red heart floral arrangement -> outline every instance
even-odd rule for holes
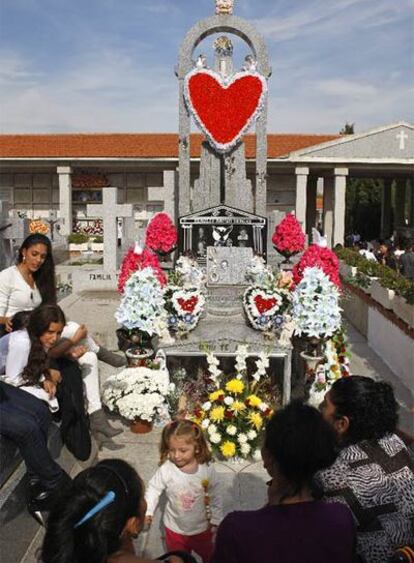
[[[274,297],[266,299],[261,295],[256,295],[254,298],[254,302],[260,314],[262,314],[268,311],[274,307],[277,303],[277,301]]]
[[[181,297],[178,298],[177,301],[180,306],[184,311],[192,314],[199,300],[197,296],[192,296],[191,298],[187,299],[185,299]]]
[[[242,136],[250,127],[261,111],[267,90],[267,83],[265,78],[257,72],[239,72],[233,75],[230,80],[225,81],[221,75],[209,69],[195,69],[186,76],[184,93],[187,105],[196,122],[214,148],[219,152],[226,152],[235,146]]]
[[[288,290],[281,288],[272,288],[255,285],[249,287],[245,292],[243,298],[243,306],[248,319],[252,327],[258,330],[265,331],[278,331],[282,326],[284,322],[284,316],[290,304],[290,294]]]

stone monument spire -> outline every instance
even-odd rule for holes
[[[249,22],[233,15],[234,0],[215,0],[215,15],[197,22],[188,32],[181,46],[176,74],[179,80],[179,190],[178,203],[180,216],[186,215],[222,204],[264,216],[266,212],[267,127],[267,80],[271,74],[266,46],[262,37]],[[207,138],[202,144],[199,177],[192,182],[190,174],[190,134],[192,117]],[[243,136],[254,125],[256,132],[255,178],[250,181],[246,176],[246,163]],[[236,35],[245,42],[248,52],[243,68],[235,71],[233,61],[233,46],[230,35]],[[245,86],[251,92],[259,92],[250,113],[244,118],[246,105],[240,108],[241,112],[237,113],[241,98],[233,92],[242,91]],[[213,44],[214,62],[208,66],[208,54],[198,57],[194,53],[200,43],[210,36],[220,34]],[[212,121],[214,115],[218,116]]]

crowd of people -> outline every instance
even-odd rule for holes
[[[152,561],[134,553],[133,540],[145,526],[151,526],[161,494],[166,496],[163,524],[167,553],[157,559],[177,563],[195,562],[190,552],[196,553],[204,563],[246,563],[349,562],[384,563],[398,557],[414,555],[414,462],[411,452],[397,435],[398,409],[391,386],[360,375],[338,379],[327,394],[319,410],[297,401],[277,410],[265,429],[262,450],[263,465],[269,475],[267,504],[259,510],[235,511],[223,517],[223,492],[202,428],[190,420],[174,420],[163,428],[160,447],[160,465],[146,487],[135,468],[120,459],[107,459],[84,471],[72,480],[51,456],[46,442],[52,417],[59,417],[63,442],[80,459],[88,459],[90,452],[90,432],[108,448],[120,447],[110,439],[120,431],[109,424],[100,402],[98,358],[120,367],[125,360],[97,345],[88,335],[86,327],[67,320],[56,301],[51,243],[42,235],[30,235],[22,245],[17,264],[0,273],[0,322],[4,327],[4,334],[0,339],[0,432],[18,445],[29,475],[28,508],[34,514],[48,512],[45,537],[39,556],[41,563],[127,563]]]
[[[396,241],[389,239],[380,239],[369,242],[362,240],[359,234],[354,233],[346,236],[346,245],[352,248],[366,259],[379,262],[381,264],[395,270],[408,279],[414,281],[414,239],[403,238]]]

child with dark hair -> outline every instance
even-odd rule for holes
[[[414,544],[414,462],[403,442],[395,433],[398,416],[398,406],[390,384],[365,377],[355,375],[337,380],[327,394],[320,408],[324,417],[336,432],[337,439],[342,449],[336,461],[332,466],[318,474],[318,479],[327,500],[339,501],[349,506],[357,524],[357,549],[364,562],[387,562],[395,549],[406,544]]]
[[[144,523],[146,507],[143,482],[135,470],[126,462],[118,459],[107,459],[90,468],[83,471],[74,479],[72,487],[53,509],[48,519],[46,532],[41,552],[41,563],[156,563],[152,561],[135,555],[132,539],[137,537]],[[174,556],[167,559],[171,563],[183,563],[184,559]]]
[[[210,462],[211,454],[201,428],[196,424],[188,420],[180,420],[168,424],[163,430],[160,448],[160,467],[149,482],[146,498],[148,505],[147,523],[151,523],[161,492],[166,491],[167,503],[164,515],[166,549],[171,551],[175,550],[194,551],[199,555],[204,563],[209,563],[211,559],[215,531],[222,518],[221,495],[218,477]]]
[[[316,472],[332,464],[336,456],[335,438],[331,429],[316,409],[298,402],[293,402],[274,414],[266,428],[262,454],[264,465],[271,478],[268,493],[268,505],[258,510],[233,512],[226,516],[217,532],[216,549],[213,558],[213,563],[248,563],[263,561],[275,563],[297,563],[302,560],[311,563],[333,562],[338,563],[352,563],[354,559],[354,526],[350,511],[339,504],[330,504],[313,498],[313,479]]]

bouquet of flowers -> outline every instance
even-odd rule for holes
[[[45,235],[49,232],[49,227],[40,219],[33,219],[29,224],[29,230],[30,234],[37,234],[37,233]]]
[[[264,259],[260,255],[255,255],[246,269],[245,279],[252,284],[261,285],[273,282],[274,276],[271,267],[267,265]]]
[[[147,268],[151,268],[161,285],[162,286],[166,285],[167,280],[166,276],[160,266],[157,256],[150,249],[143,249],[137,242],[133,247],[129,248],[124,257],[122,262],[118,279],[118,292],[123,293],[126,282],[135,271]]]
[[[296,285],[301,281],[306,268],[318,267],[328,276],[331,282],[339,288],[341,287],[339,272],[339,261],[336,255],[332,250],[314,244],[309,246],[302,256],[300,260],[293,268],[293,278]]]
[[[153,421],[159,417],[164,416],[167,408],[166,398],[173,389],[175,384],[170,383],[168,371],[165,369],[150,369],[147,367],[137,367],[133,368],[128,368],[108,378],[104,385],[103,400],[108,409],[119,414],[131,422],[137,419],[149,421]]]
[[[205,305],[205,297],[198,287],[188,287],[168,286],[164,294],[165,300],[165,306],[167,313],[167,323],[170,330],[177,332],[186,333],[194,329],[197,325]]]
[[[243,306],[250,323],[255,330],[266,331],[279,330],[282,326],[285,320],[284,315],[290,305],[290,290],[283,288],[278,288],[272,283],[267,285],[255,285],[247,288],[243,296]]]
[[[145,245],[156,253],[166,254],[170,253],[174,248],[177,242],[177,231],[171,219],[168,214],[164,212],[156,213],[147,226],[146,232]]]
[[[305,243],[305,237],[300,224],[293,214],[287,214],[276,228],[272,237],[272,241],[276,250],[288,260],[291,256],[303,251]]]
[[[296,326],[295,330],[296,334],[319,339],[331,337],[340,327],[341,323],[341,310],[338,303],[339,297],[339,291],[335,284],[331,282],[328,276],[319,267],[306,267],[303,273],[303,276],[293,292],[292,298],[293,306],[292,316],[295,320]]]
[[[176,261],[175,272],[179,277],[177,285],[181,285],[185,287],[197,287],[202,288],[205,284],[205,275],[199,267],[196,260],[191,258],[187,256],[180,256],[180,258]]]
[[[219,370],[219,361],[213,353],[208,353],[207,358],[209,369],[210,378],[214,383],[216,389],[208,394],[207,400],[195,407],[190,417],[206,431],[206,437],[215,456],[221,459],[251,458],[260,459],[260,437],[265,423],[273,413],[272,409],[262,396],[260,389],[262,382],[265,382],[266,371],[269,366],[269,359],[265,352],[260,353],[256,365],[256,370],[252,375],[252,379],[248,379],[246,362],[247,354],[247,346],[240,346],[237,351],[236,362],[236,374],[229,376]]]
[[[317,367],[315,377],[311,385],[308,403],[317,408],[323,400],[325,395],[329,390],[335,381],[341,377],[346,377],[350,375],[349,354],[347,350],[347,344],[345,334],[343,330],[338,330],[333,337],[326,342],[323,353],[324,359]]]
[[[164,308],[164,301],[163,290],[152,268],[147,267],[141,270],[138,270],[131,275],[125,284],[123,298],[115,314],[115,318],[121,325],[131,333],[144,333],[150,336],[155,335],[160,335],[165,325],[166,315]]]

